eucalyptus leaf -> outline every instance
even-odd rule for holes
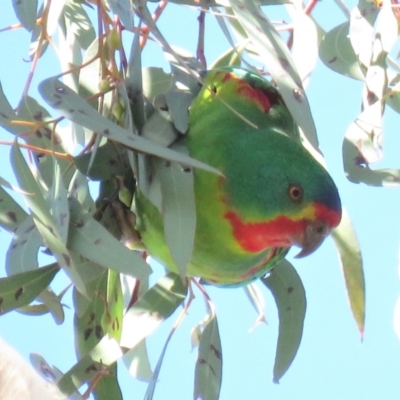
[[[54,169],[53,180],[51,189],[49,203],[50,201],[50,210],[56,226],[60,235],[61,240],[65,243],[67,240],[68,236],[69,220],[70,216],[67,195],[67,191],[64,185],[60,168],[59,164],[56,162],[54,162]]]
[[[95,203],[92,198],[90,194],[89,188],[88,181],[85,175],[78,171],[77,170],[71,180],[70,185],[68,189],[69,198],[72,198],[79,202],[83,211],[87,212],[91,215],[95,210]]]
[[[36,0],[14,0],[12,1],[15,13],[17,17],[21,23],[28,31],[32,31],[36,24],[37,13],[38,1]]]
[[[131,133],[103,117],[96,111],[82,98],[70,89],[56,78],[50,78],[43,81],[39,86],[39,90],[44,99],[64,116],[72,121],[82,125],[101,135],[139,151],[151,154],[162,158],[171,160],[219,174],[217,170],[203,163],[169,149],[165,148]]]
[[[60,23],[59,19],[62,12],[64,8],[65,4],[68,0],[62,0],[54,2],[52,1],[49,5],[49,7],[46,22],[47,22],[46,27],[46,31],[49,36],[52,36],[55,32]]]
[[[0,187],[0,226],[4,229],[8,231],[13,231],[27,218],[27,214],[22,208],[5,190],[1,185]]]
[[[49,112],[35,99],[29,96],[24,96],[21,100],[18,106],[17,118],[25,122],[29,129],[29,134],[24,135],[28,144],[38,148],[61,153],[65,152],[61,138],[56,132],[52,131],[51,125],[45,124],[52,119]],[[56,159],[51,155],[43,154],[39,151],[34,153],[37,167],[40,171],[41,176],[48,186],[52,186],[55,166],[56,162],[61,169],[63,181],[66,185],[71,177],[72,171],[69,160],[61,158]]]
[[[277,305],[279,321],[279,331],[273,376],[273,380],[276,384],[287,371],[294,359],[299,348],[302,336],[306,307],[306,300],[304,288],[299,276],[294,267],[285,259],[274,267],[269,276],[265,278],[261,278],[262,283],[271,291]]]
[[[125,353],[123,360],[131,376],[142,381],[150,381],[153,376],[153,372],[150,364],[149,357],[145,340],[142,340],[132,349]]]
[[[310,108],[302,83],[295,66],[291,55],[286,45],[268,18],[254,2],[250,0],[231,0],[230,3],[234,13],[256,48],[259,54],[263,59],[271,74],[277,83],[283,98],[294,119],[301,128],[307,139],[318,153],[318,140],[314,123],[311,113]]]
[[[159,95],[164,94],[167,92],[171,85],[171,74],[165,72],[162,68],[152,67],[145,67],[142,69],[143,91],[146,98],[153,104],[154,99]]]
[[[124,319],[121,341],[121,346],[130,349],[134,347],[150,334],[167,318],[180,306],[186,297],[187,289],[183,284],[181,278],[177,274],[170,272],[159,280],[156,284],[144,293],[125,314]]]
[[[86,50],[96,37],[94,28],[86,11],[82,4],[73,0],[66,0],[63,15],[65,19],[65,27],[66,31],[75,36],[80,45],[83,50]]]
[[[97,37],[89,46],[84,54],[83,61],[83,65],[86,65],[80,70],[79,77],[79,87],[78,94],[83,98],[88,98],[94,95],[99,92],[99,83],[101,88],[101,82],[99,82],[99,76],[101,76],[101,67],[100,58],[98,58],[99,47],[99,43]],[[89,103],[97,110],[97,100],[95,99]],[[108,81],[104,83],[107,89],[109,85]]]
[[[57,295],[50,289],[45,289],[38,297],[48,309],[53,318],[55,322],[59,325],[63,323],[65,319],[63,304],[61,303],[62,297],[66,290],[59,295]]]
[[[99,147],[95,151],[87,153],[74,157],[75,165],[80,172],[92,180],[106,180],[119,175],[122,176],[130,169],[126,156],[126,148],[107,140],[107,143]]]
[[[336,72],[355,79],[362,80],[364,79],[364,75],[359,65],[358,60],[348,36],[349,28],[349,22],[344,22],[331,30],[324,35],[319,47],[319,56],[326,66]]]
[[[11,133],[15,134],[21,132],[21,128],[23,132],[27,130],[26,127],[22,128],[19,126],[11,123],[12,121],[16,119],[16,114],[14,110],[10,104],[4,92],[1,83],[0,85],[0,125],[5,129]]]
[[[356,323],[360,333],[361,338],[363,338],[365,319],[365,282],[361,252],[355,231],[347,211],[343,208],[342,215],[342,219],[340,225],[331,233],[338,252],[346,285],[350,306]]]
[[[38,254],[40,247],[44,245],[43,239],[38,230],[31,215],[27,215],[24,221],[20,223],[15,232],[12,240],[6,254],[6,270],[8,275],[11,275],[37,269],[38,265]]]
[[[125,84],[127,95],[129,99],[129,103],[125,104],[127,108],[129,106],[136,129],[141,132],[146,119],[145,112],[143,92],[143,86],[142,69],[141,58],[140,35],[138,30],[135,34],[132,44],[126,79]]]
[[[352,9],[350,16],[349,37],[351,44],[358,59],[361,67],[364,71],[369,67],[372,56],[374,23],[379,12],[379,7],[375,2],[367,0],[359,0],[357,6]]]
[[[376,157],[376,149],[371,141],[371,137],[368,133],[368,130],[371,126],[368,121],[370,117],[368,114],[371,107],[367,107],[349,127],[346,132],[342,150],[343,152],[343,164],[346,175],[349,180],[355,183],[364,183],[370,186],[380,186],[387,187],[394,186],[396,187],[400,185],[400,169],[390,169],[386,168],[373,170],[369,167],[368,156],[371,161],[371,157]],[[372,107],[380,107],[379,102]]]
[[[295,64],[299,75],[304,85],[308,82],[311,74],[315,67],[316,62],[318,58],[318,30],[316,25],[312,18],[304,12],[304,10],[299,7],[287,5],[286,7],[292,17],[294,26],[293,31],[293,46],[292,53],[294,64]]]
[[[17,141],[13,143],[10,156],[11,163],[19,185],[25,194],[24,198],[32,213],[32,216],[36,226],[42,236],[45,243],[49,248],[56,259],[60,266],[64,267],[65,271],[77,287],[83,292],[85,292],[84,284],[77,270],[62,238],[44,197],[44,189],[38,183],[22,154],[20,150]]]
[[[108,5],[110,6],[111,10],[114,14],[118,15],[125,27],[130,30],[134,28],[134,14],[132,4],[130,0],[108,0]]]
[[[113,271],[103,271],[103,274],[86,286],[90,300],[74,290],[73,294],[75,309],[74,327],[77,347],[79,358],[85,358],[90,352],[105,337],[114,338],[119,336],[122,324],[122,309],[121,305],[122,297],[119,292],[115,285],[119,280],[118,274]],[[122,399],[122,396],[117,379],[117,368],[115,364],[107,367],[108,372],[102,378],[99,383],[95,386],[93,395],[98,399]],[[113,299],[109,297],[110,294],[115,297]]]
[[[143,260],[139,254],[127,248],[121,243],[97,221],[92,218],[92,216],[74,207],[71,217],[71,223],[67,248],[104,268],[109,269],[136,277],[139,279],[145,279],[151,273],[151,269]]]
[[[143,137],[156,143],[166,147],[170,146],[179,136],[170,119],[163,113],[156,110],[146,122],[143,128],[142,137]]]
[[[104,336],[98,344],[92,349],[81,359],[66,373],[62,377],[58,384],[59,389],[64,393],[68,395],[72,393],[85,383],[102,373],[106,375],[109,373],[109,369],[116,361],[122,357],[123,353],[115,339]]]
[[[196,363],[195,372],[194,399],[211,400],[218,400],[220,392],[222,380],[222,349],[217,320],[215,315],[213,315],[206,324],[203,331],[200,336],[198,355]]]
[[[5,313],[27,305],[37,298],[49,285],[59,270],[57,264],[53,264],[46,267],[39,268],[34,270],[16,274],[5,278],[0,278],[0,315]]]
[[[231,66],[236,67],[240,67],[241,63],[240,52],[241,51],[237,50],[237,46],[233,46],[235,47],[229,48],[216,59],[210,67],[211,71],[213,69],[217,69],[221,67]]]
[[[160,178],[162,198],[162,211],[165,238],[172,257],[176,264],[180,275],[183,279],[186,275],[187,266],[190,261],[193,251],[196,222],[196,215],[194,191],[194,185],[193,170],[184,169],[178,164],[173,162],[171,163],[155,160],[156,164],[157,174]],[[187,148],[182,145],[176,145],[174,148],[178,151],[183,152],[187,152]]]

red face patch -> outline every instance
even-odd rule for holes
[[[301,220],[295,221],[283,216],[278,217],[271,221],[267,222],[244,222],[237,214],[232,211],[228,211],[225,215],[225,218],[228,219],[233,229],[233,235],[244,250],[254,253],[261,252],[267,248],[276,247],[289,247],[292,245],[288,239],[289,235],[304,230],[304,222]]]
[[[271,103],[269,99],[265,93],[258,89],[256,89],[252,87],[248,84],[246,82],[242,81],[244,83],[239,86],[238,91],[239,94],[251,100],[256,103],[262,111],[266,113],[270,110],[271,106]]]
[[[234,80],[238,87],[236,92],[240,95],[256,103],[261,110],[266,113],[270,110],[271,106],[271,101],[265,93],[259,89],[253,88],[249,83],[244,80],[239,78],[230,72],[226,72],[222,78],[220,83],[225,83],[231,80]]]
[[[280,216],[268,222],[249,222],[243,221],[234,211],[227,211],[224,216],[230,223],[232,227],[234,236],[241,247],[246,251],[253,253],[258,253],[268,248],[281,247],[291,247],[292,245],[290,238],[301,234],[306,230],[307,222],[303,219],[291,219],[286,216]],[[330,209],[324,205],[318,203],[314,204],[315,216],[316,221],[324,221],[332,229],[339,224],[341,217],[341,213]]]

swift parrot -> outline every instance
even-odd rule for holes
[[[201,90],[189,108],[189,128],[184,140],[190,156],[218,169],[223,177],[200,169],[194,169],[194,185],[196,216],[196,223],[193,253],[187,269],[187,276],[200,277],[204,282],[221,286],[237,286],[246,284],[262,276],[287,254],[291,246],[299,246],[301,250],[297,257],[304,257],[313,252],[339,223],[341,219],[341,204],[337,188],[329,174],[302,145],[297,125],[276,88],[256,73],[240,68],[222,68],[206,72]],[[178,271],[166,244],[161,212],[139,191],[136,197],[137,229],[149,254],[173,271]]]

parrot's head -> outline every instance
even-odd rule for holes
[[[204,113],[204,118],[212,118],[215,113],[216,127],[219,120],[224,120],[224,126],[218,128],[218,135],[224,129],[230,140],[223,140],[227,145],[219,149],[219,154],[214,157],[219,160],[214,165],[222,170],[225,177],[220,179],[221,200],[226,206],[224,216],[230,223],[235,240],[244,251],[256,253],[272,247],[284,247],[299,246],[301,250],[297,257],[304,257],[313,252],[339,223],[341,219],[341,202],[336,185],[324,167],[302,146],[297,126],[277,89],[258,75],[246,70],[233,68],[219,70],[208,74],[204,82],[203,93],[199,95],[200,112]],[[235,115],[235,110],[240,112],[241,116]]]
[[[223,184],[227,190],[223,200],[228,209],[224,217],[229,220],[236,240],[244,250],[256,253],[272,247],[287,247],[296,246],[302,249],[296,257],[304,257],[315,251],[335,227],[341,222],[341,203],[337,188],[327,171],[301,146],[284,136],[278,134],[272,141],[277,146],[275,154],[264,154],[265,163],[259,165],[257,161],[246,170],[252,175],[246,175],[236,171],[234,176],[229,174]],[[239,184],[244,191],[235,191]],[[262,154],[255,154],[255,159],[259,158]],[[249,159],[250,164],[254,158]]]

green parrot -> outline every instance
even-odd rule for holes
[[[256,73],[240,68],[222,68],[207,72],[201,90],[189,108],[189,129],[184,139],[190,156],[218,169],[222,176],[199,169],[194,169],[194,185],[196,216],[196,226],[193,253],[187,269],[187,276],[200,278],[207,283],[222,286],[237,286],[246,284],[261,277],[286,255],[292,245],[302,248],[297,257],[303,257],[313,252],[341,220],[341,204],[337,188],[327,172],[301,144],[298,128],[277,89]],[[165,240],[162,217],[158,209],[139,191],[136,197],[137,229],[149,254],[172,271],[177,271],[177,267],[172,258]]]

